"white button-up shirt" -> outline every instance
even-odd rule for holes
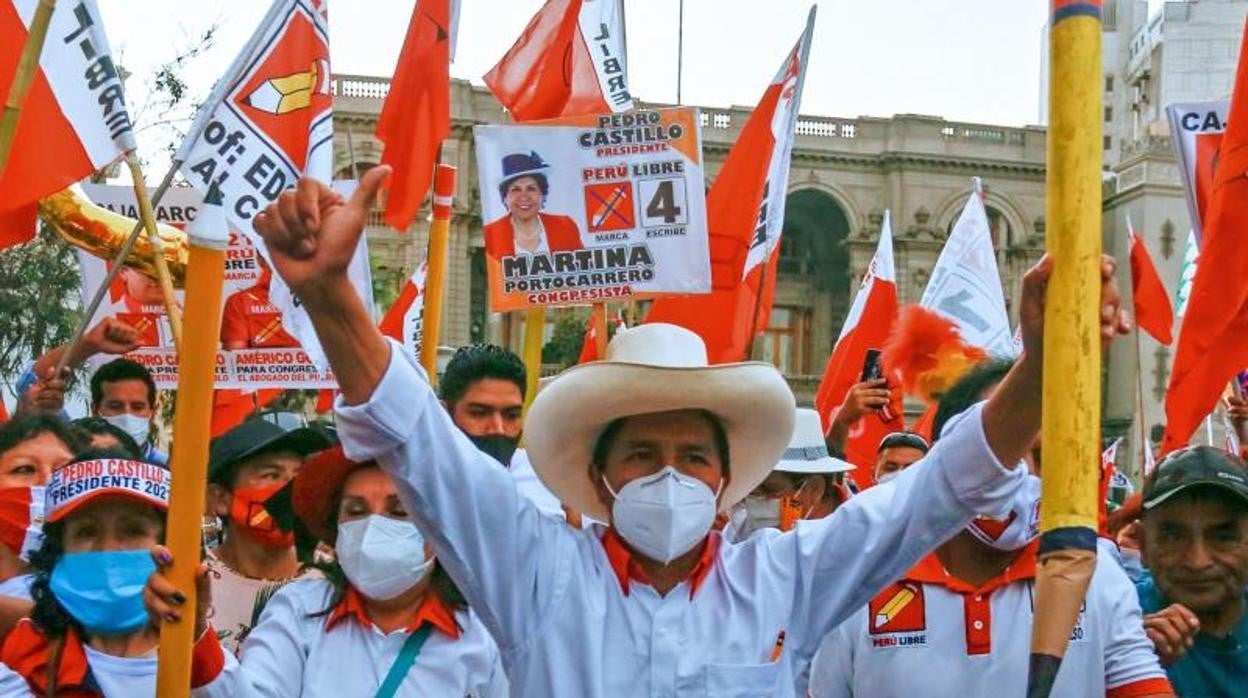
[[[793,532],[768,531],[737,545],[720,545],[712,568],[695,591],[687,580],[663,597],[641,582],[622,586],[603,549],[601,525],[578,531],[543,513],[517,491],[516,482],[457,430],[412,361],[393,346],[389,367],[367,403],[353,406],[338,403],[338,432],[349,459],[378,461],[395,478],[402,501],[432,542],[441,561],[499,645],[514,696],[574,696],[592,698],[640,696],[794,696],[794,668],[804,666],[828,632],[937,545],[964,527],[975,514],[1004,515],[1024,472],[1003,469],[986,445],[979,406],[922,461],[891,482],[854,498],[825,520],[800,522]],[[775,656],[782,632],[784,649]]]
[[[332,585],[324,579],[299,580],[287,584],[269,600],[259,620],[243,643],[238,669],[224,671],[215,681],[195,691],[196,698],[220,698],[244,696],[319,698],[349,698],[375,695],[396,659],[409,634],[404,628],[385,634],[370,623],[366,625],[350,615],[331,623],[331,616],[321,614],[331,605]],[[460,631],[458,639],[436,629],[431,632],[395,695],[407,698],[430,696],[497,698],[508,695],[507,684],[493,640],[473,613],[461,610],[453,613]]]

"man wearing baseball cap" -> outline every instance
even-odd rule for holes
[[[298,559],[293,534],[278,527],[263,505],[266,500],[291,481],[307,457],[333,445],[325,429],[307,423],[301,415],[287,412],[262,412],[215,439],[211,445],[207,497],[209,511],[221,519],[224,538],[219,546],[206,549],[205,561],[214,580],[214,622],[228,650],[235,651],[259,614],[260,606],[283,584],[306,575],[319,573]]]
[[[1248,684],[1248,590],[1248,482],[1243,461],[1215,447],[1195,446],[1173,452],[1164,459],[1145,482],[1143,493],[1143,533],[1140,544],[1143,562],[1149,573],[1136,584],[1147,628],[1177,693],[1186,696],[1242,696]]]
[[[709,365],[702,338],[682,328],[657,322],[621,332],[609,344],[605,360],[575,366],[550,382],[536,397],[526,423],[526,441],[535,470],[562,502],[605,524],[577,530],[545,515],[517,492],[515,482],[455,428],[417,367],[383,337],[345,275],[373,199],[389,167],[370,169],[349,201],[307,177],[256,218],[276,270],[305,304],[341,386],[337,423],[348,458],[377,460],[394,478],[403,502],[433,542],[437,555],[496,640],[515,695],[608,697],[697,695],[794,696],[794,656],[809,656],[817,642],[862,603],[981,512],[1002,511],[1023,481],[1017,464],[1039,430],[1044,293],[1053,264],[1048,258],[1027,274],[1020,305],[1025,355],[986,405],[979,406],[917,467],[841,507],[835,515],[782,534],[756,536],[738,545],[723,545],[711,529],[717,511],[733,506],[762,481],[783,454],[793,429],[795,401],[775,366],[761,362]],[[1104,339],[1125,331],[1110,261],[1102,264]]]

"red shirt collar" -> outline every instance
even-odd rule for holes
[[[415,616],[405,629],[409,633],[415,631],[425,623],[429,623],[437,630],[453,639],[459,639],[460,629],[451,611],[436,592],[430,590],[425,595]],[[351,617],[363,627],[374,626],[365,611],[363,598],[354,587],[348,586],[343,599],[330,613],[325,627],[326,633],[344,619]]]
[[[631,581],[653,586],[641,565],[634,559],[632,552],[613,528],[608,528],[601,540],[611,566],[625,595],[629,594]],[[702,551],[697,562],[686,579],[690,582],[690,599],[694,596],[713,568],[721,540],[718,535],[709,535],[702,544]]]
[[[931,553],[923,559],[905,575],[904,580],[909,581],[942,586],[961,594],[977,593],[986,594],[1015,581],[1030,579],[1034,579],[1036,572],[1036,559],[1039,543],[1038,537],[1020,551],[1017,557],[998,575],[976,588],[962,580],[950,575],[938,558],[935,552]]]

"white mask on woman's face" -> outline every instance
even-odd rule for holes
[[[612,510],[614,525],[621,537],[642,554],[658,562],[667,563],[694,548],[709,532],[715,518],[719,492],[713,492],[701,481],[682,474],[670,465],[652,475],[632,480],[616,493],[603,477],[604,484],[615,498]]]
[[[415,586],[432,566],[434,559],[426,557],[424,537],[412,522],[373,514],[363,518],[339,523],[336,550],[339,563],[351,584],[367,598],[382,601],[393,599]]]

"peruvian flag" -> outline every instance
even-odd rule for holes
[[[587,320],[586,329],[583,342],[582,349],[577,361],[578,364],[596,361],[603,357],[598,357],[597,346],[597,338],[593,313]],[[622,311],[617,310],[613,320],[617,332],[626,328],[626,324],[623,316]]]
[[[999,356],[1014,356],[1017,352],[1010,326],[988,218],[979,179],[973,177],[973,190],[934,267],[920,304],[945,316],[957,324],[965,342]]]
[[[1199,242],[1203,224],[1208,215],[1216,155],[1226,128],[1229,105],[1229,100],[1203,102],[1174,103],[1167,106],[1166,111],[1183,182],[1193,230]]]
[[[815,397],[815,407],[821,417],[825,434],[830,425],[833,411],[842,404],[850,388],[860,380],[867,350],[882,348],[892,330],[899,308],[894,262],[890,216],[886,211],[877,248],[848,314],[834,349],[829,359]],[[888,434],[901,426],[901,419],[887,423],[876,415],[870,414],[861,418],[851,431],[846,443],[846,459],[856,466],[854,480],[865,486],[874,481],[872,467],[880,441]]]
[[[804,32],[751,115],[716,178],[707,197],[709,240],[712,275],[712,294],[708,295],[662,298],[655,300],[645,321],[673,323],[687,328],[703,337],[711,363],[735,362],[748,357],[753,336],[766,328],[774,292],[778,252],[783,222],[790,158],[815,19],[815,7],[811,8]]]
[[[376,136],[384,145],[380,163],[393,166],[383,220],[394,229],[404,231],[411,225],[431,185],[442,142],[450,134],[450,81],[449,66],[453,56],[459,7],[458,0],[419,0],[414,8],[403,47],[376,127]]]
[[[422,262],[405,284],[396,300],[378,325],[380,331],[385,335],[403,344],[404,349],[418,364],[420,360],[423,322],[425,280],[427,272],[427,262]]]
[[[1244,245],[1242,231],[1248,227],[1248,210],[1243,205],[1248,199],[1248,180],[1241,175],[1248,169],[1248,50],[1248,35],[1245,35],[1226,127],[1220,151],[1215,160],[1211,195],[1200,241],[1200,258],[1178,339],[1176,354],[1165,402],[1167,421],[1162,453],[1184,446],[1201,420],[1212,411],[1229,381],[1248,364],[1248,283],[1248,246]]]
[[[633,109],[633,100],[628,87],[623,0],[547,0],[512,47],[484,77],[484,82],[517,122],[575,115],[621,112]]]
[[[22,108],[7,163],[0,163],[0,249],[31,240],[36,232],[37,202],[107,166],[135,147],[133,128],[124,98],[122,81],[114,61],[95,0],[79,0],[73,3],[61,3],[53,10],[39,64]],[[8,96],[39,0],[0,0],[0,95]]]
[[[1173,340],[1172,331],[1174,320],[1174,312],[1168,295],[1145,244],[1135,231],[1128,216],[1127,223],[1130,249],[1129,253],[1132,278],[1134,312],[1138,328],[1145,331],[1160,343],[1170,345]]]

